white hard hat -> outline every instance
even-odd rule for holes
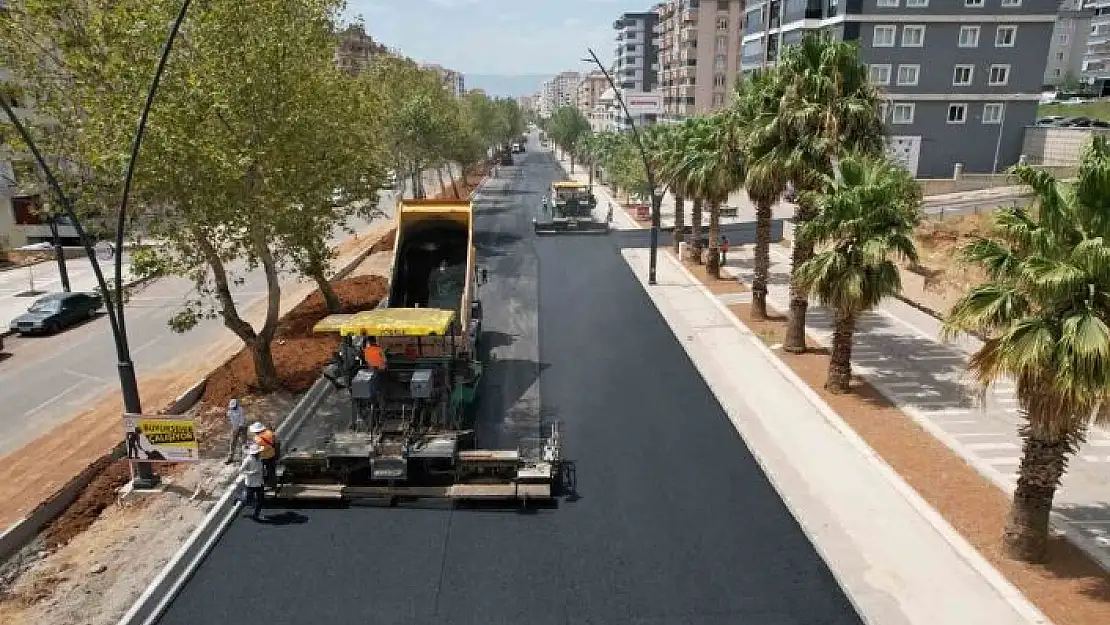
[[[267,428],[260,422],[254,422],[249,428],[249,432],[257,434],[262,432]]]
[[[228,407],[230,408],[234,408],[238,407],[239,403],[237,399],[233,398],[229,401]]]
[[[250,455],[255,455],[261,453],[262,447],[256,443],[252,443],[247,445],[245,449],[246,453]]]

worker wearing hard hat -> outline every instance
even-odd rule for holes
[[[251,433],[254,437],[254,443],[260,447],[260,452],[259,456],[263,464],[265,471],[265,480],[268,485],[272,486],[276,486],[276,465],[278,454],[278,442],[276,436],[273,431],[260,422],[255,422],[249,428]]]
[[[251,516],[255,521],[260,520],[264,496],[264,480],[263,475],[264,467],[260,455],[263,449],[256,443],[252,443],[245,448],[246,456],[241,464],[240,471],[246,491],[246,497],[240,500],[244,505],[253,502],[254,508]]]
[[[238,399],[232,398],[229,402],[227,410],[227,415],[231,431],[229,438],[228,455],[226,460],[227,464],[231,464],[235,461],[236,451],[241,449],[247,440],[247,426],[243,409]]]
[[[367,337],[363,350],[363,357],[368,367],[372,369],[380,371],[386,369],[387,363],[385,350],[381,346],[377,344],[376,337]]]

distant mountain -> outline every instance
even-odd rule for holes
[[[503,75],[489,74],[464,74],[465,85],[466,89],[482,89],[492,96],[505,96],[514,97],[522,95],[529,95],[538,92],[542,82],[552,76],[544,74]]]

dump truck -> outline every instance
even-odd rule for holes
[[[560,445],[558,431],[553,427],[537,453],[526,453],[519,449],[483,449],[475,431],[475,412],[483,369],[479,354],[482,308],[478,290],[485,281],[484,271],[476,268],[472,205],[469,201],[405,200],[399,205],[389,295],[376,309],[350,314],[329,315],[315,325],[314,332],[339,334],[341,347],[324,372],[348,408],[329,431],[318,422],[302,428],[306,433],[287,446],[280,459],[275,497],[303,499],[384,499],[390,502],[415,498],[442,498],[458,500],[512,500],[523,502],[551,499],[560,479]],[[367,353],[367,347],[384,351],[384,363],[376,363]]]
[[[536,234],[605,234],[609,232],[609,218],[601,219],[594,213],[597,206],[597,199],[589,185],[570,181],[557,181],[552,184],[549,196],[543,202],[540,216],[533,218],[533,223]]]

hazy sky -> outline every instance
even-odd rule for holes
[[[348,0],[349,15],[363,15],[369,32],[377,41],[400,48],[405,55],[423,62],[434,62],[466,73],[479,74],[553,74],[566,69],[584,70],[588,68],[580,60],[591,46],[606,64],[610,61],[615,44],[612,23],[622,12],[650,10],[653,0]]]

